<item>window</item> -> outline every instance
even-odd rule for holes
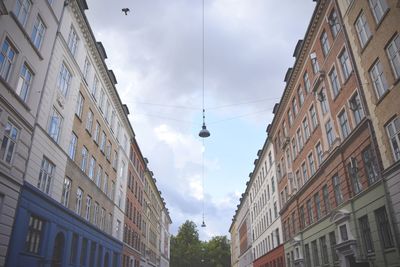
[[[326,238],[325,236],[321,236],[319,240],[321,253],[321,257],[323,264],[329,264],[328,249],[326,242]]]
[[[387,131],[391,144],[394,157],[394,160],[397,161],[400,159],[400,118],[398,117],[397,117],[391,121],[386,127]]]
[[[328,108],[327,96],[324,89],[322,89],[318,94],[318,101],[320,102],[322,113],[325,114],[327,113],[329,109]]]
[[[105,215],[105,209],[103,208],[101,209],[100,218],[100,229],[104,230],[104,225],[105,217],[106,213]]]
[[[370,253],[374,252],[374,248],[372,239],[371,232],[367,215],[364,216],[360,218],[359,217],[359,222],[361,235],[363,246],[365,250],[366,253]]]
[[[397,34],[395,38],[390,42],[386,49],[388,56],[390,62],[396,79],[400,78],[400,38],[398,34]]]
[[[62,193],[61,200],[61,204],[65,206],[66,207],[68,207],[69,203],[70,192],[71,188],[72,180],[67,177],[65,177],[64,180]]]
[[[320,166],[323,160],[323,154],[322,147],[320,142],[318,142],[315,148],[316,148],[317,158],[318,166]]]
[[[326,132],[327,136],[328,143],[330,147],[332,146],[335,139],[335,135],[333,131],[331,120],[330,121],[329,119],[325,125]]]
[[[91,180],[93,180],[95,172],[96,159],[92,156],[90,160],[89,167],[89,171],[88,175]]]
[[[271,183],[272,193],[276,192],[275,191],[275,184],[274,177],[271,178]]]
[[[104,153],[106,141],[107,138],[105,133],[106,132],[102,131],[101,138],[100,146],[100,150]]]
[[[315,164],[314,160],[313,155],[311,152],[308,156],[308,160],[310,171],[310,176],[314,175],[315,171]]]
[[[93,113],[89,108],[89,110],[86,122],[86,129],[90,134],[92,130],[93,121],[93,117],[94,117]]]
[[[304,265],[308,266],[312,266],[311,263],[311,256],[310,251],[309,244],[305,244],[305,262],[306,264]]]
[[[364,164],[365,171],[368,179],[368,183],[371,185],[372,184],[378,180],[378,171],[377,173],[378,168],[376,164],[376,160],[373,152],[370,146],[369,146],[362,152],[362,156]]]
[[[116,150],[114,150],[113,157],[112,166],[115,170],[117,167],[117,165],[118,155]]]
[[[76,199],[75,212],[79,215],[81,215],[82,199],[83,195],[83,191],[82,189],[78,187],[76,194]]]
[[[77,34],[72,25],[70,31],[67,44],[69,49],[73,56],[75,56],[78,44],[79,39]]]
[[[111,159],[111,155],[112,147],[111,141],[108,141],[106,148],[106,156],[107,160],[110,160]]]
[[[0,75],[3,79],[7,81],[13,65],[16,53],[16,51],[11,45],[7,38],[4,40],[1,50],[0,59]]]
[[[91,65],[90,61],[88,57],[85,58],[85,59],[83,71],[83,75],[86,82],[88,81],[88,78],[91,71]]]
[[[105,100],[106,96],[105,98],[105,93],[103,89],[101,89],[100,93],[99,104],[98,102],[101,113],[102,112],[104,112],[104,104]]]
[[[315,52],[314,52],[310,54],[311,62],[314,75],[315,74],[319,71],[319,66],[316,54]]]
[[[381,20],[388,9],[388,4],[387,6],[386,0],[369,0],[370,6],[376,22],[378,24]]]
[[[301,129],[299,128],[296,133],[297,137],[298,144],[299,146],[299,150],[301,150],[302,149],[304,144],[303,143],[303,139],[301,131]]]
[[[34,25],[31,36],[31,39],[34,45],[39,50],[42,44],[46,28],[41,18],[38,16]]]
[[[303,178],[304,179],[304,183],[308,180],[309,176],[308,178],[308,173],[307,168],[305,163],[304,163],[301,165]]]
[[[343,198],[340,186],[340,178],[338,174],[335,174],[332,179],[333,188],[335,197],[336,205],[338,205],[342,203],[343,202]]]
[[[57,86],[58,88],[64,96],[66,96],[71,82],[71,74],[67,67],[66,67],[64,63],[61,66],[61,67],[57,82]]]
[[[352,71],[352,67],[349,56],[347,50],[344,50],[340,55],[339,57],[340,59],[342,71],[344,78],[344,80],[347,80],[350,75]]]
[[[356,21],[355,25],[360,43],[361,47],[363,48],[366,44],[369,39],[370,39],[371,35],[371,33],[364,14],[362,12]]]
[[[374,65],[369,72],[375,89],[376,94],[378,99],[381,98],[388,89],[388,85],[385,78],[381,64],[379,60],[377,60],[377,61]]]
[[[81,156],[81,170],[86,173],[87,165],[88,155],[88,151],[86,147],[84,146],[82,147]]]
[[[315,240],[311,242],[312,247],[313,259],[314,266],[319,266],[319,257],[317,244],[317,240]]]
[[[70,141],[68,153],[69,157],[73,160],[75,159],[76,151],[78,140],[78,138],[74,132],[72,132],[71,139]]]
[[[294,160],[297,156],[298,151],[297,148],[297,143],[295,138],[293,138],[292,141],[292,146],[293,158]]]
[[[362,119],[364,116],[363,110],[361,104],[361,102],[357,91],[352,97],[349,102],[350,109],[352,110],[354,119],[355,120],[355,124],[359,124]]]
[[[274,202],[274,218],[276,219],[278,216],[277,202]]]
[[[100,189],[101,183],[102,167],[102,166],[99,165],[97,171],[97,173],[95,181],[96,184]]]
[[[97,121],[96,120],[95,131],[94,129],[93,139],[96,144],[98,143],[99,136],[100,132],[100,123]]]
[[[37,186],[39,189],[47,194],[50,194],[50,190],[51,184],[53,178],[53,174],[55,167],[49,160],[44,157],[42,160],[40,172]]]
[[[297,91],[298,97],[299,99],[299,103],[300,107],[303,105],[304,101],[304,94],[302,89],[301,88],[300,86]]]
[[[297,116],[298,112],[298,109],[297,102],[296,98],[293,98],[292,103],[292,107],[294,115],[295,116]]]
[[[308,220],[309,224],[312,224],[314,221],[313,213],[312,208],[312,203],[310,198],[307,202],[307,210]]]
[[[305,227],[305,221],[304,210],[304,206],[301,206],[300,209],[300,227],[303,228]]]
[[[333,261],[338,261],[338,258],[335,247],[336,245],[336,239],[335,232],[330,232],[329,234],[329,238],[331,250],[331,254],[332,254]]]
[[[303,184],[302,182],[302,178],[300,174],[300,172],[298,169],[295,174],[296,178],[297,186],[299,190],[301,188]]]
[[[110,108],[111,110],[110,105],[110,103],[108,99],[106,101],[106,105],[105,116],[104,114],[106,122],[109,124],[110,120],[109,122]]]
[[[290,127],[293,123],[293,116],[291,110],[289,109],[288,113],[287,116],[288,114],[288,119],[289,125]]]
[[[88,240],[85,238],[83,238],[82,241],[81,251],[80,258],[80,266],[84,266],[86,262],[87,254]]]
[[[79,93],[77,101],[77,103],[75,112],[78,117],[81,118],[82,112],[83,111],[84,99],[83,95],[80,93]]]
[[[75,263],[77,259],[78,249],[79,236],[75,233],[73,233],[72,240],[70,256],[70,264],[74,264]]]
[[[99,213],[100,209],[99,208],[99,203],[97,202],[95,202],[94,205],[93,223],[94,225],[98,225]]]
[[[20,23],[21,23],[24,27],[31,7],[31,1],[27,0],[17,0],[16,3],[16,5],[14,11],[15,15]]]
[[[351,158],[350,161],[347,166],[350,178],[351,178],[352,185],[354,194],[358,194],[362,190],[362,186],[358,172],[358,166],[356,158]]]
[[[29,221],[28,231],[25,244],[25,251],[31,253],[35,254],[39,254],[42,238],[42,234],[44,225],[44,221],[35,215],[31,215]]]
[[[349,125],[347,117],[347,114],[344,109],[339,115],[339,120],[342,136],[344,140],[347,136],[348,136],[350,132]]]
[[[91,206],[92,200],[91,196],[87,195],[86,202],[85,217],[86,220],[90,221],[91,213]]]
[[[327,215],[330,211],[330,209],[329,194],[327,185],[324,185],[322,189],[323,199],[325,208],[325,212]]]
[[[305,138],[307,140],[308,140],[310,136],[310,133],[308,121],[307,116],[305,119],[304,117],[303,123],[302,121]]]
[[[303,76],[304,87],[305,87],[307,93],[309,93],[311,88],[310,81],[308,75],[308,74],[306,71]]]
[[[109,177],[107,173],[105,173],[104,176],[103,190],[106,195],[108,196],[108,181]]]
[[[331,84],[334,97],[335,98],[339,93],[340,86],[336,70],[337,69],[333,68],[329,75]]]
[[[49,124],[48,133],[53,140],[58,143],[59,139],[60,131],[61,130],[62,118],[59,112],[54,108],[53,107],[53,111],[50,117]]]
[[[314,201],[316,213],[316,220],[319,220],[320,219],[322,214],[321,211],[320,200],[319,193],[316,193],[314,196]]]
[[[318,125],[318,121],[316,111],[314,106],[312,105],[309,110],[311,118],[311,119],[313,130],[315,130]]]
[[[380,239],[382,244],[385,249],[388,248],[394,247],[393,237],[391,231],[390,226],[385,207],[383,207],[376,210],[375,211],[376,220]]]
[[[330,49],[330,45],[329,42],[328,37],[325,31],[324,31],[321,36],[320,38],[321,46],[325,57],[327,55]]]
[[[343,224],[339,226],[339,231],[342,242],[347,241],[348,239],[347,225],[345,224]]]
[[[9,164],[11,164],[14,153],[18,138],[19,134],[19,129],[14,126],[11,122],[7,122],[7,123],[4,129],[4,134],[0,150],[0,157],[1,159]]]
[[[330,15],[329,18],[329,24],[332,35],[335,38],[337,35],[340,29],[340,26],[337,14],[335,10],[333,10]]]
[[[18,82],[16,89],[16,94],[25,102],[26,102],[28,93],[31,87],[33,75],[31,71],[27,65],[25,64],[23,64],[20,74]]]
[[[94,76],[94,77],[91,93],[95,100],[97,101],[97,93],[99,85],[99,81],[97,77],[98,76]]]

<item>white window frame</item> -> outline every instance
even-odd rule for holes
[[[33,3],[29,0],[17,0],[15,6],[14,11],[13,11],[18,21],[20,22],[23,27],[25,27],[27,19],[29,15],[29,14],[32,4]]]
[[[389,8],[387,2],[386,4],[386,0],[369,0],[370,7],[375,19],[376,23],[379,24],[383,18]]]
[[[71,192],[72,180],[70,178],[66,177],[64,179],[62,195],[61,200],[61,204],[66,207],[68,207],[69,203],[70,193]]]
[[[377,99],[380,99],[388,90],[388,84],[384,75],[383,67],[382,66],[379,59],[373,64],[369,72],[370,76],[370,77],[374,87]]]
[[[367,22],[364,12],[362,12],[357,19],[355,23],[355,26],[360,44],[361,47],[363,48],[371,37],[372,35]]]
[[[400,77],[400,36],[398,33],[391,41],[388,45],[386,49],[387,55],[391,65],[395,78],[395,79],[399,79]]]
[[[399,161],[400,159],[400,117],[396,117],[386,125],[386,128],[389,140],[391,145],[393,156],[395,161]]]
[[[71,159],[74,160],[75,160],[76,152],[78,141],[78,137],[73,131],[71,137],[71,138],[69,146],[68,154]]]
[[[55,165],[45,157],[43,157],[41,165],[37,186],[40,190],[49,195],[51,194],[53,177],[55,170]]]
[[[31,86],[34,75],[32,71],[29,66],[25,63],[24,63],[21,68],[21,69],[16,89],[16,93],[20,98],[22,101],[27,102],[28,95],[30,91]]]
[[[38,50],[40,49],[43,42],[44,37],[46,30],[46,26],[40,16],[38,15],[36,19],[35,23],[32,30],[31,37],[32,42],[34,45]]]
[[[346,80],[350,77],[351,72],[353,71],[349,56],[349,55],[346,49],[345,49],[340,53],[339,58],[341,64],[342,73],[345,81]]]
[[[11,71],[13,67],[14,63],[17,53],[17,51],[8,38],[6,38],[3,42],[2,44],[0,53],[3,58],[3,60],[0,64],[0,77],[1,77],[6,81],[8,81]]]
[[[330,81],[334,98],[339,94],[340,88],[340,84],[336,69],[337,68],[333,67],[329,74]]]
[[[60,91],[65,98],[67,94],[69,89],[72,78],[71,72],[70,71],[64,62],[61,65],[61,66],[59,74],[57,81],[57,87]]]
[[[79,41],[79,38],[76,31],[72,25],[71,26],[68,38],[67,45],[69,49],[73,56],[77,55],[76,54]]]
[[[49,119],[48,133],[51,138],[57,143],[59,142],[59,137],[60,137],[63,119],[63,118],[56,108],[53,107],[51,115]]]
[[[20,130],[14,124],[9,121],[8,121],[6,125],[5,125],[3,138],[0,153],[1,157],[2,158],[0,159],[9,164],[13,163],[14,153],[16,150],[18,142]]]
[[[81,215],[82,204],[82,200],[84,192],[80,187],[78,187],[76,193],[76,199],[75,212],[79,215]]]

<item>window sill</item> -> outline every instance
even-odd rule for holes
[[[362,55],[367,47],[369,43],[373,37],[372,33],[371,35],[367,41],[366,41],[364,45],[361,44],[361,41],[360,43],[360,47],[361,49],[360,54]]]
[[[82,123],[82,119],[80,118],[78,114],[75,113],[75,117]]]
[[[389,13],[390,9],[391,8],[387,8],[387,9],[381,18],[379,22],[376,22],[376,19],[375,21],[377,24],[375,28],[375,31],[379,31],[378,30],[383,22],[388,13]],[[374,17],[375,19],[375,16]]]
[[[389,93],[390,92],[390,88],[388,88],[382,95],[379,99],[378,98],[375,104],[376,106],[380,104],[383,100]]]
[[[16,93],[7,81],[3,79],[4,78],[0,76],[0,81],[8,90],[15,98],[26,110],[28,112],[32,111],[31,110],[27,104],[22,100],[18,94],[16,94]]]

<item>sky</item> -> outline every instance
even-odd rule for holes
[[[294,65],[293,51],[298,40],[303,39],[315,5],[313,0],[204,0],[204,40],[203,31],[202,0],[88,0],[87,17],[97,40],[102,42],[108,56],[107,66],[114,71],[118,82],[117,89],[123,103],[128,105],[130,112],[129,117],[142,153],[149,161],[149,167],[157,181],[157,185],[164,198],[172,220],[170,232],[175,235],[180,225],[187,220],[195,221],[201,240],[209,240],[212,236],[227,235],[230,239],[229,230],[241,195],[245,190],[250,173],[254,168],[254,162],[267,137],[266,128],[273,118],[272,109],[282,95],[285,84],[283,80],[288,68]],[[203,81],[204,91],[205,123],[212,136],[203,139],[198,136],[202,123]],[[131,9],[126,16],[122,11],[122,7]],[[204,44],[204,77],[203,72],[203,40]],[[200,227],[204,215],[205,227]]]

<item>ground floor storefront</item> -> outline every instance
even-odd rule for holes
[[[25,182],[22,188],[15,219],[8,255],[6,261],[6,266],[85,266],[112,267],[121,265],[122,242],[103,232],[60,204],[55,200],[44,194],[35,187]]]

